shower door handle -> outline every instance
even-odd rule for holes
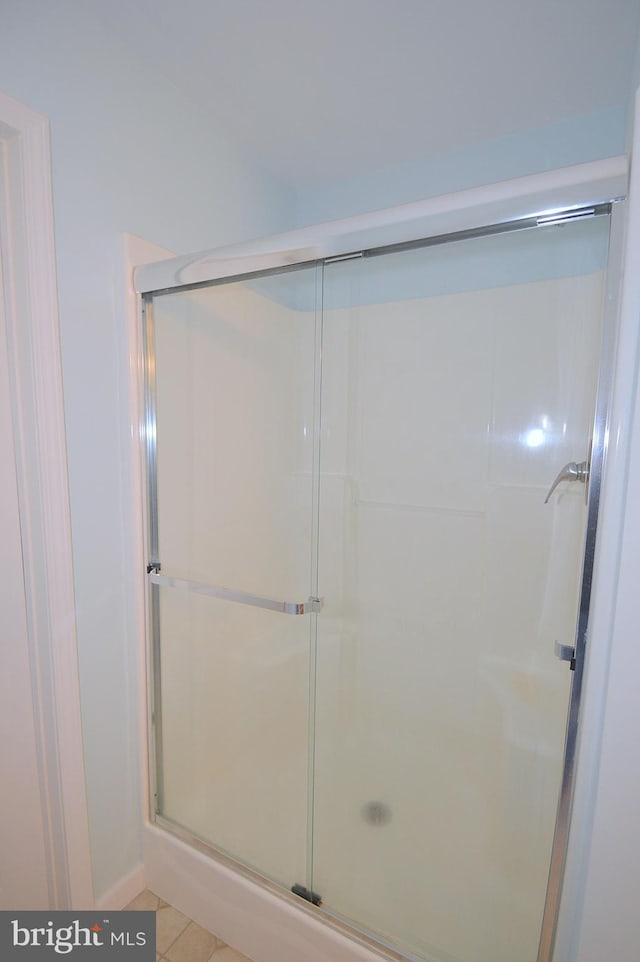
[[[564,481],[568,481],[573,482],[578,481],[586,485],[589,475],[589,467],[588,462],[584,461],[579,463],[573,462],[568,462],[560,471],[554,480],[543,503],[547,504],[558,485]]]
[[[233,602],[266,609],[289,615],[301,615],[320,612],[324,602],[323,598],[310,597],[307,601],[301,602],[280,601],[226,588],[178,578],[174,578],[158,574],[156,569],[149,572],[149,583],[161,586],[180,589]]]

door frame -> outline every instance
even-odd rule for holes
[[[47,118],[0,91],[0,137],[7,156],[6,213],[1,219],[7,333],[21,529],[37,755],[45,826],[51,909],[91,909],[94,904],[83,752],[70,513],[57,293],[49,122]]]

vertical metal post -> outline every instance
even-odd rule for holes
[[[148,565],[147,569],[160,570],[159,552],[157,476],[156,374],[155,337],[152,295],[144,295],[142,301],[142,313],[145,381],[145,407],[144,424],[147,470]],[[152,810],[150,814],[152,818],[163,811],[162,766],[161,653],[160,632],[160,586],[148,582],[149,620],[151,637],[150,752],[151,800]]]
[[[615,204],[610,215],[610,233],[604,313],[601,337],[599,372],[596,399],[588,490],[586,530],[578,613],[575,640],[575,669],[572,674],[566,733],[564,761],[538,956],[538,962],[552,962],[565,869],[572,810],[580,718],[581,701],[588,637],[588,623],[595,555],[599,500],[602,476],[606,455],[618,313],[617,294],[618,281],[617,272],[611,269],[616,266],[617,245],[622,231],[623,204]]]
[[[321,428],[323,320],[324,268],[323,263],[317,263],[315,274],[315,313],[314,338],[313,434],[311,521],[311,594],[318,598],[319,584],[319,574],[318,565],[319,555],[321,440]],[[310,626],[309,670],[309,700],[307,804],[307,873],[306,886],[309,891],[313,890],[315,785],[317,678],[318,613],[311,615]]]

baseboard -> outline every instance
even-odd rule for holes
[[[108,910],[121,910],[139,894],[146,887],[146,882],[144,865],[140,863],[128,874],[122,878],[109,890],[96,900],[96,908]]]

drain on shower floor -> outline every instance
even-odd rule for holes
[[[362,807],[361,812],[363,819],[368,823],[375,826],[381,826],[387,824],[391,819],[392,815],[391,808],[385,803],[377,801],[370,801]]]

